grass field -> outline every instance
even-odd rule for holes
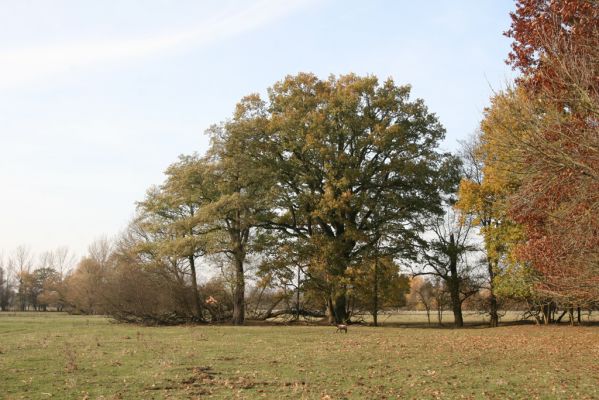
[[[102,317],[71,316],[55,313],[0,313],[0,399],[144,399],[243,398],[292,399],[491,398],[588,399],[599,398],[599,327],[539,327],[532,325],[517,325],[490,329],[475,327],[459,330],[438,328],[350,327],[347,334],[335,334],[335,329],[327,326],[203,326],[149,327],[115,324]]]

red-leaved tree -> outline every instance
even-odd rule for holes
[[[527,134],[519,139],[522,157],[514,162],[522,175],[522,184],[511,199],[511,213],[514,219],[525,227],[527,239],[519,250],[521,258],[532,265],[544,278],[540,290],[565,303],[574,304],[588,304],[599,300],[599,2],[591,0],[518,0],[516,10],[512,15],[512,26],[506,35],[515,39],[507,62],[522,73],[517,84],[526,91],[529,102],[520,106],[536,115],[528,120]]]

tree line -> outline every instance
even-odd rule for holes
[[[270,87],[265,97],[253,93],[239,101],[231,118],[208,129],[212,144],[206,154],[183,155],[166,170],[166,181],[148,190],[127,230],[114,241],[98,241],[69,275],[54,274],[54,267],[42,266],[29,275],[19,268],[11,298],[21,307],[41,305],[40,294],[54,292],[58,303],[80,313],[107,313],[120,320],[147,323],[173,323],[229,320],[240,325],[246,319],[325,317],[332,323],[343,323],[369,312],[376,326],[379,311],[417,303],[427,311],[451,308],[456,326],[463,326],[462,306],[474,307],[488,313],[491,326],[497,326],[506,302],[516,301],[542,324],[560,320],[567,312],[573,324],[576,310],[597,308],[599,300],[599,140],[598,73],[599,3],[570,0],[518,0],[507,35],[514,40],[508,61],[520,74],[513,85],[494,95],[477,132],[454,154],[439,150],[446,131],[422,100],[410,98],[410,87],[372,76],[342,75],[321,79],[309,72],[287,77]],[[0,300],[12,293],[0,267]]]
[[[554,318],[558,307],[569,311],[571,320],[574,309],[596,307],[599,296],[599,211],[599,3],[592,1],[544,1],[520,0],[512,17],[512,27],[505,34],[514,40],[508,62],[521,73],[514,85],[494,96],[481,124],[481,129],[470,152],[477,174],[462,181],[459,192],[458,209],[475,216],[484,239],[488,267],[494,295],[513,296],[529,303],[543,322],[550,323]]]

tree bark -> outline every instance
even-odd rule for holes
[[[456,283],[452,282],[450,286],[450,292],[452,307],[454,318],[454,326],[460,328],[458,327],[463,327],[463,317],[461,308],[461,304],[459,291],[459,287]]]
[[[560,316],[556,319],[555,320],[555,324],[559,324],[560,323],[562,319],[568,311],[567,309],[565,310],[564,310]]]
[[[299,322],[300,314],[300,297],[301,277],[301,270],[299,266],[297,268],[297,284],[296,303],[296,310],[297,308],[296,318]]]
[[[196,318],[202,320],[202,308],[200,300],[198,287],[197,282],[197,276],[196,272],[195,259],[193,255],[188,257],[191,272],[192,284],[194,298],[195,314]]]
[[[373,322],[375,327],[378,326],[378,258],[375,259],[374,272],[374,283],[373,304],[373,308],[372,312],[373,318]]]
[[[346,298],[345,289],[342,293],[337,295],[333,300],[333,306],[334,322],[337,324],[342,324],[347,322]]]
[[[460,281],[457,269],[457,248],[453,232],[450,236],[450,247],[451,251],[449,251],[450,265],[450,273],[449,286],[452,309],[454,316],[454,327],[463,327],[463,319],[461,307],[460,292]]]
[[[549,325],[554,319],[553,317],[552,319],[553,309],[553,303],[547,303],[541,306],[543,307],[541,308],[543,316],[543,321],[545,325]]]
[[[239,253],[234,256],[235,266],[235,282],[233,304],[233,312],[232,323],[236,325],[240,325],[244,324],[245,312],[245,283],[244,274],[243,255]]]
[[[326,305],[327,311],[327,315],[329,324],[334,324],[335,322],[335,314],[333,304],[332,296],[328,295],[326,300],[327,304]]]
[[[489,287],[490,292],[489,303],[490,327],[497,327],[499,323],[498,305],[497,298],[494,292],[494,281],[495,273],[492,262],[488,260]]]

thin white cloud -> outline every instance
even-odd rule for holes
[[[0,89],[20,86],[67,72],[73,69],[109,62],[124,61],[157,54],[173,48],[195,47],[211,43],[252,30],[291,13],[299,8],[308,4],[311,0],[282,1],[274,0],[264,0],[239,9],[231,14],[213,18],[192,29],[149,37],[89,42],[75,42],[35,48],[28,48],[4,52],[0,48]]]

